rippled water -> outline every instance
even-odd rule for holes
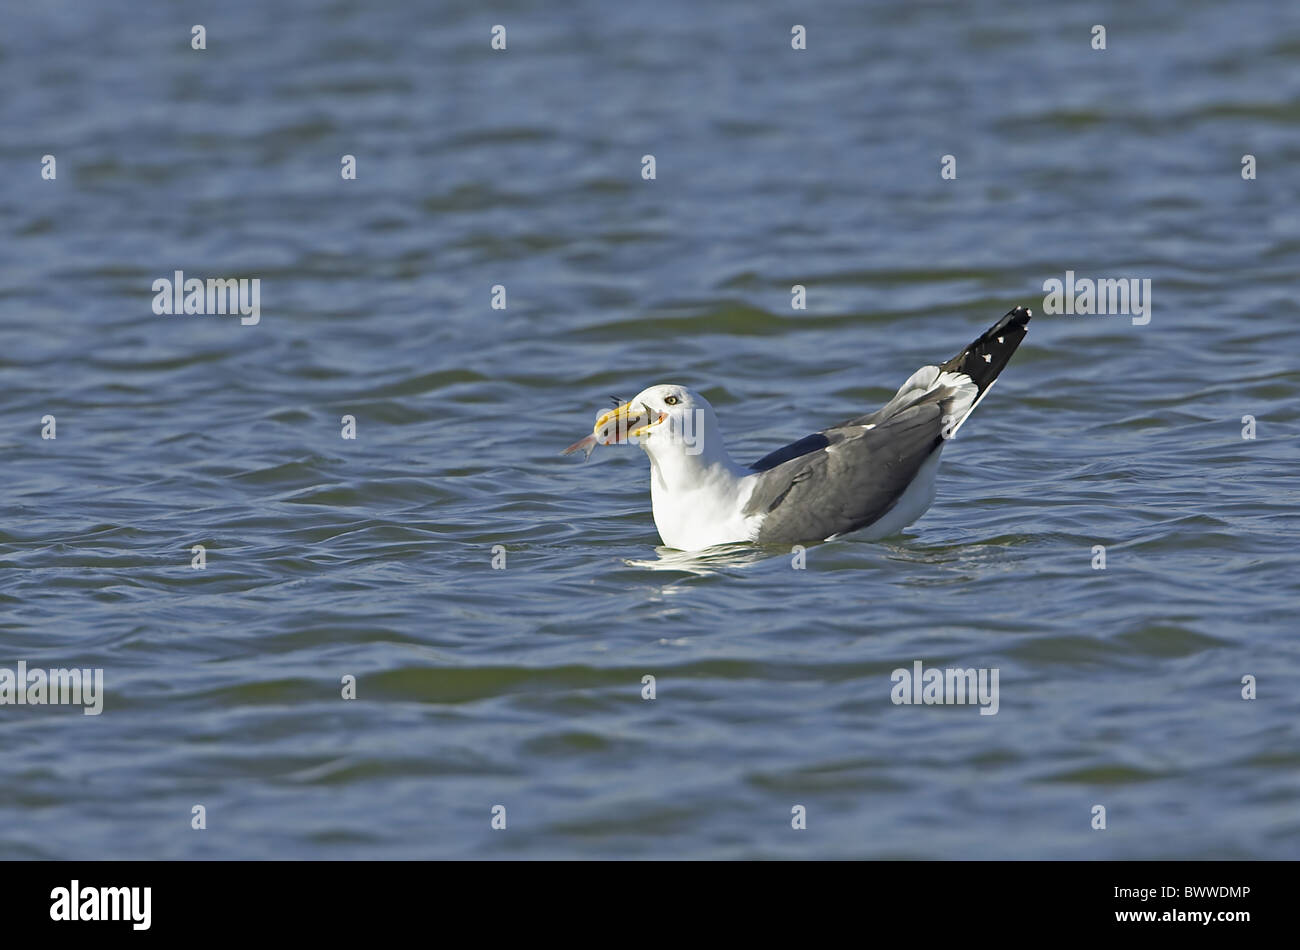
[[[211,9],[116,1],[15,8],[1,43],[0,448],[0,667],[103,667],[105,711],[0,705],[0,854],[9,857],[1296,857],[1300,852],[1297,487],[1300,20],[1291,4],[1141,4],[826,4],[796,15],[781,3],[559,7],[238,2]],[[799,571],[787,551],[733,549],[691,560],[658,548],[643,454],[606,448],[585,465],[559,456],[608,398],[668,380],[696,386],[716,405],[734,455],[744,460],[883,401],[914,368],[951,354],[1016,303],[1036,309],[1029,339],[944,458],[935,507],[900,538],[813,546]],[[1000,669],[1000,712],[891,704],[891,671],[913,664]],[[1040,314],[1044,281],[1065,273],[1152,280],[1152,320]],[[261,279],[261,321],[153,314],[151,284],[173,274]],[[207,14],[207,50],[190,49],[190,25]],[[488,49],[492,24],[507,26],[508,51]],[[807,25],[808,50],[790,49],[792,23]],[[1107,50],[1089,48],[1092,24],[1108,26]],[[789,307],[794,283],[808,287],[807,311]],[[40,180],[42,155],[57,157],[57,180]],[[507,286],[507,310],[490,309],[492,285]],[[342,155],[357,156],[358,179],[341,180]],[[1244,675],[1258,676],[1258,700],[1240,698]],[[939,178],[942,155],[957,158],[957,180]],[[357,676],[357,700],[339,698],[343,676]],[[657,180],[639,177],[645,153],[657,156]],[[807,807],[807,831],[790,830],[795,804]],[[355,442],[340,438],[342,415],[358,420]],[[496,804],[507,806],[507,831],[489,827]],[[1095,804],[1107,806],[1106,831],[1089,827]]]

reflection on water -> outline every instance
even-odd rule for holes
[[[761,548],[746,544],[728,544],[697,552],[686,552],[660,546],[655,549],[657,556],[656,560],[624,560],[625,565],[632,567],[655,571],[674,571],[703,576],[716,574],[727,568],[741,568],[766,560],[775,556],[772,550]]]

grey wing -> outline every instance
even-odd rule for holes
[[[1001,372],[1025,336],[1031,311],[1018,306],[945,364],[920,367],[882,408],[839,424],[779,449],[750,466],[757,482],[744,513],[765,515],[757,540],[779,542],[822,540],[862,528],[880,519],[897,503],[924,463],[965,418]]]
[[[867,414],[847,420],[779,448],[748,466],[752,471],[765,472],[783,463],[827,447],[832,444],[858,435],[860,430],[868,425],[875,426],[908,408],[925,403],[941,403],[953,395],[954,391],[951,387],[933,387],[940,371],[937,367],[927,366],[917,371],[891,400],[879,409]]]
[[[944,409],[940,401],[927,399],[895,413],[873,428],[834,428],[819,434],[828,441],[825,446],[792,458],[756,475],[757,483],[744,511],[746,515],[764,514],[757,541],[764,543],[819,541],[865,527],[885,515],[899,500],[923,464],[943,442]]]

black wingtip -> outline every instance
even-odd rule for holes
[[[1033,314],[1029,308],[1021,306],[1008,311],[999,321],[956,356],[941,366],[942,370],[961,372],[971,377],[981,394],[995,380],[1027,333],[1027,325]]]
[[[1010,311],[988,332],[992,333],[996,331],[1000,328],[1005,328],[1011,326],[1025,327],[1032,318],[1032,311],[1028,308],[1021,306],[1017,306]]]

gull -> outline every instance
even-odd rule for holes
[[[851,534],[870,541],[894,535],[920,518],[934,501],[936,472],[942,450],[990,389],[1025,336],[1032,311],[1017,306],[950,360],[918,369],[882,408],[828,427],[774,451],[748,466],[736,463],[727,452],[713,407],[700,393],[680,384],[656,384],[598,417],[591,434],[564,450],[564,455],[583,449],[588,457],[598,445],[637,444],[649,455],[653,518],[664,546],[689,552],[740,542],[783,545],[829,541]]]

